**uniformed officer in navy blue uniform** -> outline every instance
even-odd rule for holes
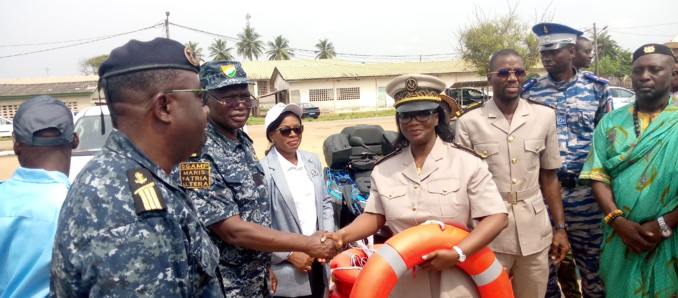
[[[577,178],[582,168],[591,145],[595,124],[608,111],[611,100],[611,94],[607,87],[608,82],[590,73],[579,72],[573,67],[572,60],[575,56],[575,45],[577,38],[582,32],[561,24],[541,23],[532,28],[534,33],[538,35],[542,63],[549,74],[525,83],[521,97],[542,102],[556,107],[556,123],[560,153],[563,164],[558,171],[564,210],[568,231],[568,236],[576,263],[582,279],[582,292],[585,297],[604,297],[604,289],[598,274],[601,241],[603,236],[601,228],[601,212],[592,194],[590,187],[579,184]],[[554,266],[551,266],[547,297],[561,297]]]
[[[59,217],[51,267],[50,297],[223,297],[217,273],[218,251],[207,234],[185,192],[169,174],[174,166],[187,158],[200,147],[206,126],[205,93],[198,80],[199,62],[192,50],[174,40],[157,38],[148,42],[133,40],[114,50],[99,68],[99,88],[103,90],[115,126],[104,146],[82,170],[75,180],[66,198]]]

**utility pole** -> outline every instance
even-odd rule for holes
[[[169,30],[169,24],[168,20],[170,13],[168,10],[166,13],[165,28],[166,38],[170,39]]]
[[[598,75],[599,71],[599,64],[598,62],[599,58],[598,54],[599,48],[598,50],[597,35],[596,25],[594,21],[593,26],[593,35],[594,43],[594,47],[595,71],[595,75]]]

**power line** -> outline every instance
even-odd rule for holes
[[[662,37],[674,37],[671,35],[657,35],[651,34],[635,33],[623,32],[614,30],[610,30],[610,32],[614,32],[614,33],[631,35],[642,36]]]
[[[634,29],[639,28],[656,27],[663,26],[674,25],[678,24],[678,22],[674,22],[672,23],[659,24],[651,25],[640,26],[628,27],[621,27],[609,28],[612,29]]]
[[[132,31],[116,34],[87,41],[74,44],[57,47],[24,53],[1,56],[0,55],[0,59],[5,58],[27,55],[37,53],[44,52],[76,46],[95,42],[120,36],[126,35],[142,31],[154,28],[162,24],[157,22],[157,24],[144,28]]]

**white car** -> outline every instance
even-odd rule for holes
[[[0,137],[11,137],[12,135],[13,129],[13,125],[11,120],[7,118],[0,116]]]
[[[69,175],[69,180],[73,181],[76,176],[85,165],[97,152],[101,150],[113,128],[110,114],[107,106],[97,106],[89,107],[83,110],[79,111],[74,119],[75,126],[75,130],[78,134],[80,143],[78,147],[72,151],[71,163]],[[105,126],[104,132],[102,135],[102,113]]]
[[[632,91],[625,88],[619,87],[610,86],[609,89],[612,94],[613,101],[612,105],[612,109],[616,109],[627,105],[635,101],[635,93]]]

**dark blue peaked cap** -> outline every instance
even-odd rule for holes
[[[583,34],[583,32],[561,24],[553,23],[540,23],[532,27],[532,31],[539,37],[539,51],[556,50],[571,44],[575,44],[577,37]]]

